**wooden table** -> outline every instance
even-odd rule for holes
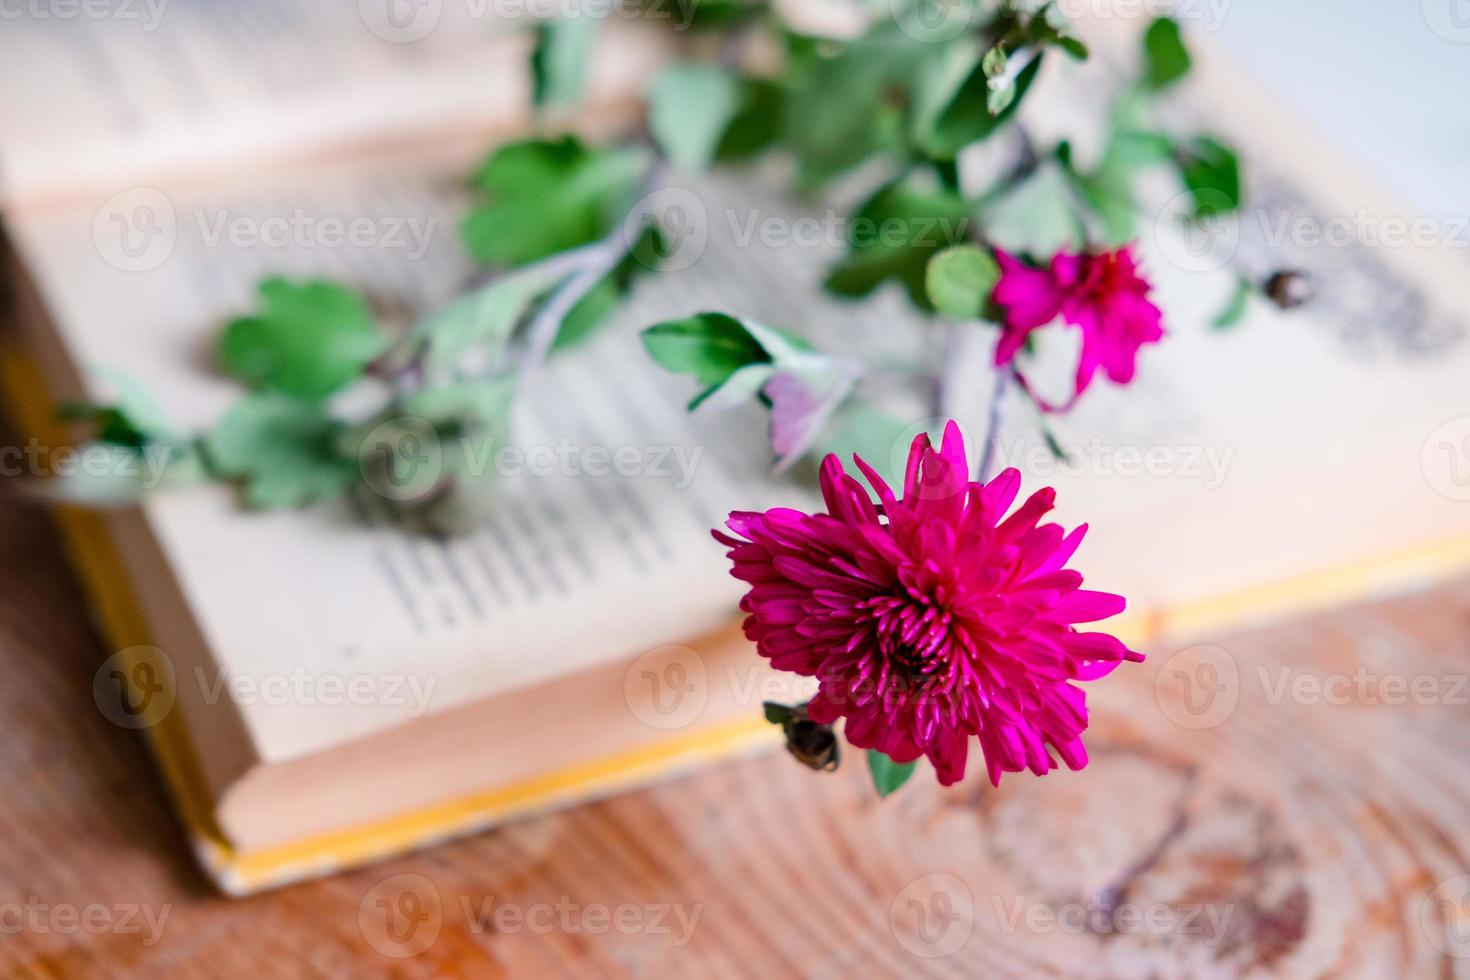
[[[106,722],[90,700],[92,672],[106,653],[43,515],[9,504],[0,517],[0,676],[0,975],[27,977],[811,976],[1144,977],[1160,976],[1470,977],[1470,686],[1470,596],[1463,582],[1173,651],[1155,648],[1147,665],[1121,669],[1093,695],[1092,765],[1083,773],[1008,777],[999,792],[978,781],[945,791],[923,778],[880,804],[855,758],[834,775],[808,773],[781,754],[728,764],[636,794],[511,826],[319,882],[239,901],[215,896],[195,869],[139,737]]]

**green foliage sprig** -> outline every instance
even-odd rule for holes
[[[668,241],[657,224],[636,213],[636,201],[668,179],[776,155],[792,162],[795,191],[811,194],[855,178],[871,188],[851,216],[851,226],[899,229],[899,235],[852,236],[846,253],[820,284],[836,296],[856,298],[895,285],[935,320],[969,324],[998,318],[990,296],[998,275],[992,248],[1043,255],[1060,247],[1124,242],[1137,231],[1137,182],[1150,170],[1170,171],[1192,198],[1194,220],[1215,218],[1240,206],[1240,163],[1225,142],[1208,134],[1171,132],[1154,118],[1155,101],[1187,76],[1191,60],[1177,24],[1161,18],[1144,33],[1136,72],[1114,101],[1102,154],[1084,164],[1068,142],[1037,148],[1016,121],[1046,63],[1090,56],[1052,2],[977,3],[938,23],[923,3],[902,4],[851,39],[816,38],[789,27],[769,3],[723,0],[695,5],[679,20],[723,43],[723,58],[670,64],[649,87],[647,131],[623,143],[593,146],[571,135],[538,136],[498,147],[470,179],[474,202],[461,227],[464,248],[492,272],[487,283],[401,333],[384,328],[364,298],[335,283],[273,279],[261,283],[258,309],[228,324],[219,343],[219,365],[248,390],[209,432],[185,439],[138,421],[128,405],[87,406],[71,414],[121,452],[168,447],[180,480],[207,477],[234,482],[252,507],[296,506],[335,497],[363,484],[390,487],[381,497],[432,527],[455,526],[495,489],[451,450],[419,487],[398,447],[420,434],[443,447],[505,436],[518,394],[546,357],[590,335],[615,309],[639,274],[656,267]],[[642,341],[656,363],[699,384],[688,409],[705,411],[753,400],[771,413],[773,457],[778,466],[885,421],[862,393],[885,370],[854,351],[820,351],[797,335],[732,314],[709,312],[651,326]],[[539,22],[530,69],[537,106],[563,113],[580,102],[597,22],[583,19]],[[987,187],[966,186],[959,157],[971,146],[1003,138],[1015,149],[1015,164]],[[1242,277],[1216,327],[1237,321],[1257,287]],[[756,41],[778,52],[777,67],[755,70],[741,54]]]

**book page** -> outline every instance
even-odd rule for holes
[[[693,261],[647,276],[616,320],[576,351],[552,360],[517,413],[511,456],[480,457],[499,477],[502,493],[484,526],[462,538],[435,540],[395,527],[385,502],[363,493],[338,507],[259,513],[243,510],[235,493],[214,485],[150,497],[144,509],[221,669],[249,687],[275,685],[275,696],[242,689],[239,706],[265,760],[275,761],[329,746],[405,720],[707,632],[734,617],[740,589],[710,533],[730,511],[811,500],[799,480],[771,477],[765,414],[755,403],[722,415],[685,413],[695,383],[662,371],[643,351],[636,332],[654,322],[707,309],[736,310],[772,323],[825,324],[858,345],[880,349],[907,335],[892,328],[904,304],[898,295],[855,311],[812,288],[841,247],[840,235],[813,249],[763,249],[745,216],[786,222],[795,212],[780,196],[740,178],[721,178],[700,189],[669,188],[700,210],[709,232]],[[270,274],[329,277],[360,286],[388,319],[406,323],[457,295],[478,276],[456,236],[464,202],[456,172],[423,166],[338,168],[211,194],[159,193],[152,215],[166,217],[169,241],[150,256],[125,252],[105,228],[97,240],[90,208],[51,209],[12,224],[18,248],[35,275],[71,352],[103,395],[111,378],[125,377],[144,388],[180,430],[208,426],[242,391],[213,368],[211,350],[223,321],[253,307],[255,283]],[[400,688],[392,695],[332,705],[300,689],[353,677]],[[333,236],[333,223],[368,223],[357,245]]]
[[[550,369],[517,419],[516,442],[551,453],[553,473],[508,472],[503,503],[475,535],[443,543],[382,526],[382,508],[362,500],[334,511],[244,513],[229,492],[213,486],[153,498],[146,510],[222,668],[244,678],[357,677],[405,686],[394,703],[323,705],[320,698],[234,695],[267,760],[290,758],[431,712],[703,632],[732,613],[741,589],[708,532],[728,510],[810,499],[796,482],[768,477],[763,414],[753,406],[717,418],[683,414],[694,385],[654,368],[634,336],[647,323],[710,308],[745,314],[866,353],[908,337],[934,360],[940,325],[920,323],[894,288],[856,305],[823,298],[815,287],[842,246],[841,211],[793,205],[749,175],[732,175],[685,192],[707,240],[696,262],[646,279],[612,328]],[[1095,587],[1126,594],[1136,615],[1165,618],[1179,607],[1464,534],[1467,501],[1466,306],[1458,257],[1428,246],[1281,249],[1279,220],[1324,223],[1368,206],[1384,220],[1404,215],[1342,166],[1320,167],[1332,152],[1202,51],[1197,91],[1210,96],[1180,109],[1238,139],[1255,196],[1233,238],[1196,243],[1168,209],[1174,190],[1161,183],[1140,246],[1170,333],[1140,355],[1138,380],[1122,390],[1099,378],[1075,413],[1052,421],[1071,462],[1051,461],[1030,409],[1013,391],[1005,403],[1001,461],[1021,467],[1026,490],[1057,486],[1060,520],[1093,528],[1077,559]],[[452,227],[462,208],[454,169],[421,164],[402,169],[368,166],[312,172],[201,194],[165,188],[148,205],[164,234],[138,237],[123,250],[99,200],[27,216],[12,227],[70,348],[84,365],[139,378],[180,425],[208,425],[239,392],[211,371],[208,352],[222,320],[251,306],[254,281],[272,272],[333,276],[362,285],[404,320],[449,298],[475,279]],[[1316,276],[1319,300],[1288,315],[1260,302],[1228,333],[1208,327],[1231,290],[1230,262],[1259,275],[1287,260]],[[993,328],[975,331],[967,359],[952,357],[954,405],[977,445],[988,399]],[[1067,134],[1085,97],[1064,69],[1050,95],[1038,88],[1024,116],[1042,142]],[[897,410],[899,433],[871,453],[900,464],[910,435],[933,421],[920,401]],[[588,476],[590,447],[640,461],[630,476]],[[346,246],[319,219],[369,218],[368,241]],[[1050,360],[1064,381],[1069,363],[1065,349]]]
[[[529,101],[529,23],[549,4],[535,0],[365,0],[348,3],[302,3],[285,0],[227,3],[204,0],[89,0],[85,3],[32,3],[3,14],[0,53],[0,202],[30,202],[107,186],[115,192],[168,175],[258,168],[261,163],[391,142],[410,144],[466,131],[483,135],[526,124]],[[617,105],[635,100],[672,34],[633,23],[627,15],[607,15],[587,74],[592,105]]]

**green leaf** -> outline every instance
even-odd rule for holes
[[[1255,288],[1251,281],[1244,277],[1237,277],[1236,284],[1226,305],[1211,322],[1211,327],[1218,330],[1225,330],[1235,326],[1242,320],[1248,307],[1248,301]]]
[[[758,396],[764,387],[776,375],[776,367],[770,362],[758,362],[741,367],[718,384],[707,388],[696,396],[688,405],[688,411],[703,409],[718,411],[734,407]]]
[[[61,421],[85,423],[94,427],[96,442],[134,449],[140,448],[152,441],[152,435],[123,408],[115,405],[105,405],[82,401],[61,403],[57,410],[57,416]]]
[[[475,475],[484,478],[494,478],[493,467],[478,474],[470,474],[472,460],[483,458],[494,442],[503,439],[510,430],[516,385],[513,374],[494,379],[427,388],[415,393],[404,401],[403,411],[407,416],[421,418],[428,422],[440,438],[445,474],[456,477]]]
[[[810,418],[816,424],[839,403],[857,376],[849,367],[813,350],[805,341],[774,327],[709,311],[683,320],[670,321],[647,328],[641,336],[650,355],[669,371],[693,375],[705,388],[687,405],[690,412],[702,407],[727,408],[763,393],[765,385],[782,375],[784,401],[763,400],[773,413],[773,425],[779,418],[783,435],[807,431],[799,426]],[[810,404],[800,396],[805,392],[813,396]]]
[[[982,59],[982,70],[987,78],[993,78],[1003,74],[1006,68],[1007,58],[1004,46],[998,44],[986,51]]]
[[[519,327],[566,277],[536,265],[504,276],[464,296],[420,322],[413,330],[426,350],[425,364],[432,374],[454,376],[454,370],[470,350],[480,351],[493,358],[503,351]],[[575,304],[562,321],[552,350],[563,350],[585,339],[614,311],[638,276],[657,267],[663,242],[657,227],[650,224],[616,266]]]
[[[665,369],[675,373],[692,375],[704,387],[718,387],[743,366],[771,360],[770,355],[738,319],[721,313],[706,312],[687,318],[662,322],[645,329],[641,335],[646,351]]]
[[[153,397],[138,379],[123,372],[108,370],[94,370],[89,373],[107,390],[106,400],[99,402],[81,400],[64,403],[57,408],[57,416],[61,421],[87,424],[93,427],[96,441],[138,449],[148,444],[175,444],[183,439],[173,431]]]
[[[1026,26],[1025,35],[1029,42],[1038,45],[1051,45],[1061,49],[1071,58],[1078,61],[1085,61],[1088,57],[1088,48],[1074,35],[1072,24],[1057,4],[1049,2],[1041,9],[1042,16],[1032,18]]]
[[[771,724],[784,725],[795,713],[792,707],[775,702],[765,701],[763,705],[764,718]]]
[[[1049,255],[1063,249],[1079,246],[1085,238],[1084,230],[1075,211],[1071,178],[1058,163],[1045,159],[1030,176],[998,197],[986,203],[982,216],[987,235],[992,242],[1010,252]]]
[[[926,271],[926,289],[933,307],[943,315],[958,320],[978,319],[999,277],[999,266],[991,255],[972,245],[958,245],[940,252],[930,259]]]
[[[921,146],[931,157],[950,160],[968,145],[985,139],[1001,127],[1019,108],[1026,93],[1040,70],[1044,57],[1039,54],[1031,59],[1015,78],[1013,91],[1005,105],[993,114],[990,108],[991,88],[983,66],[978,64],[959,88],[953,100],[938,116],[930,132],[921,139]]]
[[[383,351],[387,343],[362,299],[344,287],[324,281],[293,282],[274,277],[260,284],[261,308],[259,314],[235,320],[227,328],[220,342],[221,359],[229,372],[252,387],[268,389],[306,400],[326,397],[360,376],[365,366]]]
[[[344,458],[336,445],[341,425],[326,415],[319,405],[267,392],[242,398],[223,416],[203,442],[207,460],[214,473],[243,480],[247,503],[260,508],[296,506],[339,495],[353,483],[358,473],[356,458]]]
[[[1041,430],[1046,447],[1054,459],[1061,462],[1070,462],[1070,456],[1049,426],[1043,421],[1041,425]]]
[[[714,158],[728,127],[742,106],[741,82],[729,72],[716,66],[696,64],[674,64],[660,72],[654,81],[649,97],[649,126],[654,137],[674,164],[687,173],[697,173],[706,169]]]
[[[687,29],[697,31],[730,30],[760,16],[768,10],[767,6],[757,0],[667,0],[650,0],[640,5],[640,19],[670,21],[673,30],[682,32]]]
[[[913,774],[918,762],[898,763],[880,751],[874,749],[867,752],[868,767],[875,787],[880,797],[885,798],[901,787]]]
[[[1242,197],[1242,186],[1238,160],[1234,152],[1222,142],[1212,137],[1204,136],[1195,139],[1179,150],[1177,162],[1182,179],[1194,198],[1196,219],[1207,218],[1231,212],[1238,208]]]
[[[516,328],[529,313],[534,301],[556,282],[556,277],[511,274],[463,296],[428,317],[415,326],[414,331],[426,349],[426,366],[435,375],[452,374],[468,351],[481,348],[494,356],[507,346]]]
[[[987,94],[987,110],[993,116],[997,116],[1013,103],[1017,93],[1017,89],[1015,83],[993,80]]]
[[[1081,185],[1083,193],[1100,220],[1103,231],[1103,244],[1112,247],[1118,247],[1136,237],[1137,223],[1135,204],[1130,187],[1125,183],[1114,183],[1100,177],[1086,178]]]
[[[540,21],[535,26],[535,44],[531,58],[534,104],[538,106],[568,106],[580,100],[584,84],[586,67],[590,61],[598,30],[598,19],[588,16],[566,16]]]
[[[1191,57],[1182,40],[1180,28],[1177,22],[1167,17],[1160,17],[1153,21],[1144,35],[1144,82],[1151,88],[1157,90],[1167,87],[1187,74],[1191,66]]]
[[[1058,156],[1079,190],[1099,219],[1103,230],[1103,243],[1110,246],[1120,245],[1136,236],[1137,208],[1133,189],[1135,178],[1147,167],[1174,160],[1173,142],[1165,134],[1138,129],[1129,104],[1119,104],[1112,111],[1112,128],[1101,159],[1090,173],[1078,173],[1072,166],[1070,159],[1062,155]]]
[[[636,197],[650,160],[642,149],[590,149],[570,135],[558,140],[530,140],[503,146],[488,159],[473,181],[481,199],[461,225],[462,237],[473,257],[485,262],[519,265],[604,238],[613,228]]]
[[[743,78],[739,87],[739,106],[726,127],[716,152],[716,158],[723,162],[737,162],[751,159],[772,146],[780,135],[783,101],[783,89],[776,83],[765,79]]]
[[[1130,129],[1115,130],[1103,156],[1109,165],[1136,169],[1166,162],[1172,159],[1174,151],[1173,142],[1168,135],[1160,132]]]
[[[950,44],[939,46],[934,55],[920,66],[914,78],[910,100],[908,136],[910,142],[919,146],[924,146],[937,120],[955,99],[961,88],[981,63],[982,49],[977,39],[967,37]]]
[[[508,420],[515,387],[511,377],[438,386],[418,390],[403,401],[404,414],[425,419],[442,435],[449,437],[483,431],[500,431]]]
[[[861,207],[850,222],[849,255],[831,270],[825,284],[835,294],[855,297],[867,295],[885,281],[894,280],[905,288],[913,302],[923,309],[931,308],[926,288],[927,266],[931,256],[967,238],[973,205],[958,194],[941,188],[927,188],[914,181],[897,180],[883,186]]]
[[[1068,35],[1059,35],[1054,43],[1075,60],[1080,62],[1088,60],[1089,51],[1086,45],[1078,38]]]
[[[1103,228],[1103,243],[1110,246],[1119,246],[1136,236],[1136,204],[1133,192],[1133,169],[1109,157],[1105,158],[1091,174],[1078,174],[1068,167],[1068,172],[1083,197],[1092,208]]]
[[[783,146],[790,149],[798,160],[801,186],[813,190],[879,153],[902,151],[907,91],[926,61],[934,57],[928,44],[916,43],[890,20],[881,22],[861,38],[842,44],[795,36],[789,38],[787,69],[783,78],[786,94],[781,113]]]

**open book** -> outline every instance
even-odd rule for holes
[[[864,350],[911,340],[922,358],[936,337],[892,291],[855,305],[824,297],[816,287],[842,242],[762,235],[767,220],[824,222],[825,205],[792,203],[756,173],[683,181],[705,229],[697,259],[645,278],[609,327],[550,365],[518,412],[508,454],[483,457],[505,483],[493,515],[471,535],[443,541],[408,534],[370,494],[311,511],[249,512],[221,487],[174,489],[130,510],[63,515],[117,652],[97,674],[98,705],[118,722],[148,730],[205,865],[228,891],[250,891],[643,780],[670,769],[773,740],[759,703],[802,698],[802,687],[767,673],[735,626],[739,589],[708,532],[730,511],[808,500],[800,475],[772,477],[759,410],[687,415],[688,385],[651,365],[636,340],[639,327],[705,309],[728,310]],[[255,282],[269,274],[336,279],[363,290],[387,316],[408,324],[463,291],[479,274],[458,244],[462,178],[491,141],[526,124],[525,42],[504,27],[477,22],[408,42],[327,7],[277,3],[237,7],[172,4],[156,31],[27,22],[0,41],[0,75],[14,93],[0,118],[0,162],[25,354],[6,357],[8,384],[28,434],[42,434],[53,401],[136,386],[182,431],[209,424],[239,391],[210,369],[208,350],[223,321],[252,305]],[[1021,467],[1028,487],[1056,484],[1064,522],[1093,525],[1079,562],[1099,587],[1129,595],[1132,639],[1166,628],[1193,629],[1442,572],[1470,558],[1463,381],[1470,364],[1458,260],[1436,248],[1303,254],[1321,281],[1351,280],[1355,296],[1285,315],[1258,308],[1230,334],[1206,328],[1231,284],[1173,222],[1161,221],[1143,247],[1173,334],[1141,357],[1139,380],[1125,392],[1102,386],[1056,428],[1073,461],[1052,462],[1022,399],[1007,400],[1000,458]],[[1374,206],[1378,195],[1331,167],[1295,121],[1274,121],[1246,84],[1207,62],[1191,109],[1238,140],[1263,200],[1317,218]],[[592,70],[598,127],[633,118],[642,81],[669,48],[658,31],[608,30]],[[949,366],[974,382],[953,411],[978,435],[990,391],[986,335]],[[1025,108],[1034,131],[1070,124],[1075,86],[1065,70]],[[1235,247],[1263,270],[1281,259],[1250,210]],[[889,406],[908,425],[877,450],[889,464],[930,421],[920,404]]]

